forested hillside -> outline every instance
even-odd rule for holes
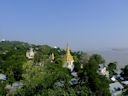
[[[64,60],[63,60],[65,52],[65,50],[60,48],[54,48],[47,45],[34,45],[22,42],[14,41],[3,41],[5,42],[0,42],[0,74],[4,74],[7,78],[4,80],[0,79],[0,96],[6,96],[4,95],[11,96],[110,96],[109,87],[109,83],[110,81],[104,76],[99,75],[97,72],[99,64],[105,63],[105,60],[99,55],[95,54],[90,56],[85,52],[80,51],[76,52],[71,52],[72,56],[73,54],[75,69],[74,67],[74,71],[72,72],[67,68],[63,68]],[[31,48],[33,48],[35,54],[33,59],[28,59],[26,56],[26,52]],[[54,54],[54,58],[51,57],[51,54]],[[78,75],[73,75],[73,72],[76,73]]]

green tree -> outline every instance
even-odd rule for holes
[[[126,78],[128,77],[128,65],[126,65],[123,69],[122,67],[122,71],[121,75]]]
[[[109,82],[106,78],[106,77],[98,75],[97,71],[98,69],[99,64],[104,63],[105,62],[103,58],[102,57],[102,56],[95,54],[91,56],[87,65],[85,68],[87,72],[88,80],[88,85],[92,92],[97,96],[110,96],[109,87]]]
[[[109,72],[109,76],[112,77],[112,74],[113,76],[115,72],[114,72],[117,68],[117,62],[112,62],[114,63],[109,63],[107,69]]]

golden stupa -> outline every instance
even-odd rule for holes
[[[64,59],[69,65],[73,60],[74,62],[73,57],[71,54],[70,49],[68,46],[66,49],[66,53],[64,57]]]

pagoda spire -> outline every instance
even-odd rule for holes
[[[73,71],[74,67],[74,63],[73,65],[74,60],[72,55],[71,54],[70,49],[67,43],[66,54],[64,56],[64,60],[65,62],[63,66],[64,67],[66,67],[72,71]]]
[[[68,64],[69,63],[72,61],[73,61],[73,56],[71,54],[70,49],[67,43],[66,53],[65,56],[65,60]]]

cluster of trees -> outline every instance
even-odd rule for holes
[[[99,55],[95,54],[90,56],[86,53],[80,51],[76,52],[71,52],[74,57],[75,63],[74,61],[75,67],[74,71],[75,70],[78,74],[79,75],[75,78],[78,80],[78,84],[72,85],[71,86],[70,81],[73,77],[74,78],[71,74],[70,70],[67,69],[62,67],[63,63],[63,56],[66,52],[62,49],[58,48],[53,48],[47,45],[40,45],[36,46],[34,45],[30,45],[26,43],[18,42],[12,42],[6,41],[0,43],[0,54],[0,73],[6,74],[8,78],[6,81],[0,81],[0,85],[3,87],[0,87],[0,95],[4,95],[3,96],[7,94],[7,90],[6,92],[5,87],[7,84],[11,84],[17,81],[19,81],[23,83],[23,87],[19,89],[12,94],[15,96],[111,96],[109,92],[109,80],[104,76],[100,76],[97,72],[97,71],[99,64],[103,63],[106,61]],[[25,55],[27,50],[30,48],[28,47],[32,47],[37,51],[33,60],[28,60]],[[55,57],[55,58],[52,63],[50,57],[51,53],[54,53]],[[109,68],[111,71],[111,66]]]
[[[27,60],[25,56],[26,52],[26,51],[29,47],[30,46],[26,43],[16,41],[10,42],[11,41],[7,41],[5,42],[0,42],[0,74],[5,74],[7,76],[7,80],[5,81],[0,81],[0,85],[2,85],[2,87],[0,87],[0,94],[2,94],[2,96],[3,96],[7,93],[6,92],[5,88],[6,84],[11,84],[16,81],[18,81],[22,79],[22,66],[23,62],[26,62]]]

